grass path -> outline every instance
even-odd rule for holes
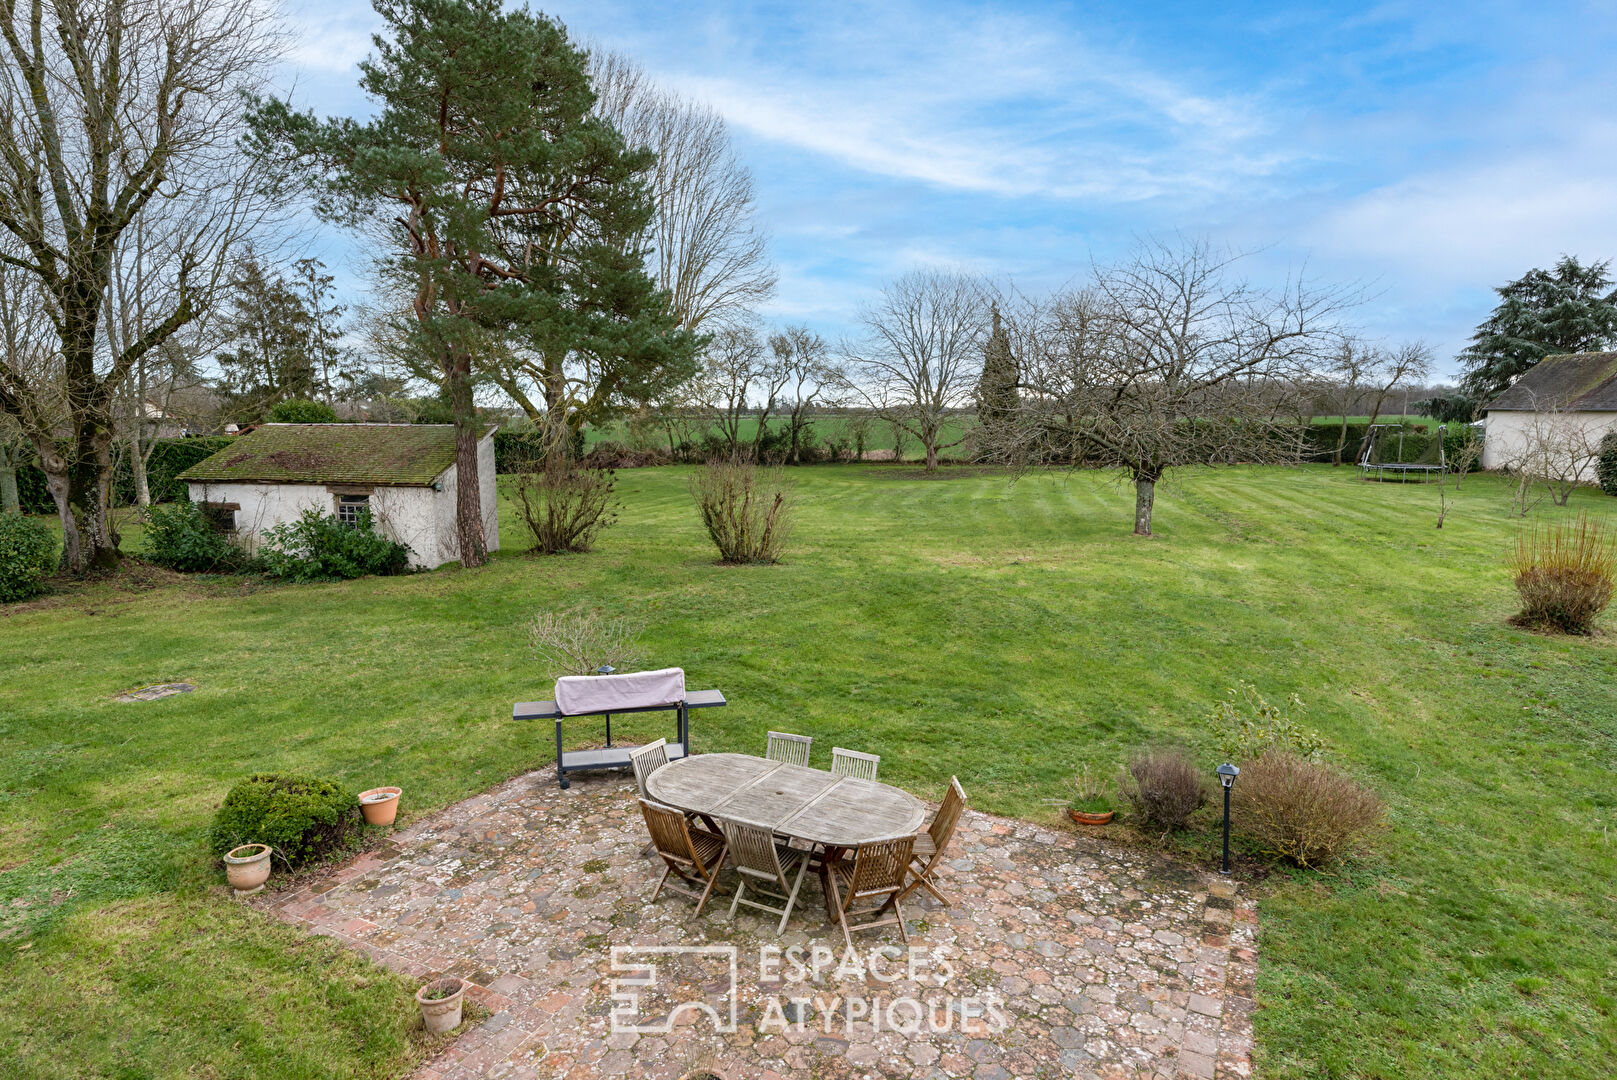
[[[647,662],[684,665],[693,686],[722,686],[732,707],[696,718],[697,749],[757,751],[769,726],[883,754],[882,777],[931,798],[957,773],[982,809],[1053,819],[1068,776],[1084,762],[1107,773],[1139,745],[1182,740],[1215,764],[1200,718],[1223,688],[1244,677],[1273,699],[1300,693],[1338,760],[1386,797],[1392,822],[1371,853],[1333,876],[1274,874],[1263,883],[1258,1070],[1274,1077],[1607,1077],[1617,1070],[1617,937],[1611,921],[1617,867],[1607,830],[1617,803],[1617,637],[1572,642],[1526,635],[1505,623],[1514,601],[1501,556],[1516,527],[1497,479],[1471,477],[1439,532],[1433,487],[1360,484],[1348,469],[1198,471],[1159,494],[1156,540],[1130,537],[1130,495],[1095,476],[1035,476],[1016,484],[961,468],[930,479],[907,467],[797,469],[798,529],[790,562],[770,569],[713,566],[678,468],[620,472],[623,518],[593,554],[538,560],[521,555],[514,520],[501,519],[507,550],[486,569],[293,588],[187,583],[140,591],[104,588],[35,603],[0,619],[0,928],[0,1008],[28,1010],[29,1023],[0,1029],[0,1056],[24,1076],[249,1076],[279,1060],[286,1076],[397,1076],[421,1049],[400,1034],[409,1015],[396,980],[247,917],[205,891],[217,881],[201,845],[211,812],[231,782],[250,771],[287,768],[405,787],[405,813],[424,813],[552,760],[550,732],[511,723],[510,702],[542,696],[549,684],[528,660],[524,624],[534,612],[582,603],[644,619]],[[136,684],[193,679],[197,693],[136,706],[107,698]],[[1212,853],[1212,817],[1178,844],[1191,859]],[[1582,492],[1568,511],[1614,505]],[[352,1018],[374,1008],[376,1031]]]

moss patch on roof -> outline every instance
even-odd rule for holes
[[[179,473],[178,480],[200,482],[338,483],[427,486],[455,462],[455,434],[453,425],[338,424],[267,424],[238,438],[231,446]]]
[[[1510,387],[1485,407],[1490,411],[1535,411],[1554,408],[1573,411],[1617,411],[1617,352],[1549,355],[1533,366]]]

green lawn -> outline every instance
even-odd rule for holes
[[[1515,630],[1503,552],[1517,530],[1499,479],[1470,477],[1439,532],[1436,487],[1362,484],[1348,468],[1202,470],[1159,492],[1155,540],[1130,537],[1132,494],[1090,475],[1005,478],[961,468],[928,480],[917,469],[873,466],[798,469],[799,525],[790,561],[777,567],[719,568],[698,528],[682,468],[619,472],[623,517],[592,555],[528,559],[509,515],[501,519],[507,549],[486,569],[306,587],[245,587],[229,582],[89,589],[0,616],[0,925],[14,934],[0,949],[0,1074],[22,1076],[402,1076],[416,1055],[401,981],[223,901],[201,840],[213,809],[233,779],[264,768],[328,772],[355,786],[403,785],[406,814],[422,814],[553,760],[548,730],[512,723],[510,703],[547,695],[548,681],[528,661],[524,623],[533,613],[581,602],[646,619],[646,661],[685,666],[692,685],[723,687],[732,706],[695,719],[698,750],[759,750],[770,726],[882,753],[882,777],[933,798],[956,772],[979,809],[1054,820],[1067,775],[1085,761],[1107,771],[1137,746],[1178,740],[1217,763],[1199,719],[1223,688],[1244,677],[1273,699],[1300,693],[1337,760],[1384,795],[1391,821],[1367,855],[1331,875],[1275,873],[1262,880],[1257,1070],[1265,1077],[1607,1077],[1617,1070],[1617,931],[1613,928],[1617,638],[1549,639]],[[140,705],[113,704],[107,696],[138,683],[191,678],[196,694]],[[1211,857],[1214,819],[1174,845],[1189,858]],[[1580,492],[1569,509],[1541,508],[1538,518],[1617,506],[1598,493]]]

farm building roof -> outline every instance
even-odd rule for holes
[[[177,479],[196,482],[251,482],[315,484],[346,483],[426,487],[455,462],[455,428],[451,425],[370,424],[283,424],[269,423],[237,438],[232,445],[180,473]]]
[[[1617,411],[1617,352],[1596,352],[1548,356],[1532,367],[1510,387],[1486,406],[1489,411],[1533,411],[1554,408],[1566,411]]]

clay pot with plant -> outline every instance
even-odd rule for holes
[[[1098,826],[1109,824],[1115,816],[1115,804],[1098,779],[1093,775],[1086,764],[1073,779],[1073,798],[1068,810],[1069,817],[1076,823],[1085,825]]]
[[[415,996],[421,1010],[425,1027],[430,1034],[439,1035],[449,1032],[461,1024],[466,983],[458,977],[448,976],[430,981],[420,988]]]
[[[268,844],[256,843],[241,845],[232,849],[223,856],[228,881],[238,897],[253,894],[262,890],[270,875],[272,850]]]
[[[379,787],[362,792],[358,797],[362,814],[367,825],[385,826],[394,824],[402,791],[399,787]]]

